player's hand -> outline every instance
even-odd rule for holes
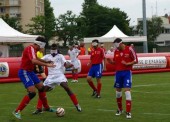
[[[127,66],[131,64],[128,63],[123,60],[121,63]]]
[[[88,61],[87,66],[90,66],[92,64],[89,62]]]
[[[57,66],[52,63],[47,63],[47,67],[53,67],[53,68]]]
[[[55,64],[54,63],[53,61],[47,61],[47,63]]]

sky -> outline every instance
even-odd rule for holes
[[[97,0],[100,5],[109,7],[110,8],[118,8],[122,11],[124,11],[128,16],[130,20],[131,18],[130,25],[136,25],[137,21],[137,18],[141,18],[143,17],[142,2],[144,0]],[[57,17],[61,14],[65,14],[67,10],[71,10],[74,14],[79,15],[82,10],[82,2],[83,4],[84,0],[49,0],[51,3],[51,8],[52,6],[54,10],[54,14],[56,18]],[[166,13],[169,15],[170,15],[170,0],[145,0],[146,2],[146,17],[152,17],[153,15],[162,16]]]

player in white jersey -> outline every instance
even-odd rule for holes
[[[58,53],[57,49],[57,45],[56,44],[52,44],[51,49],[51,54],[49,54],[45,55],[42,59],[46,61],[52,61],[56,67],[52,68],[48,68],[48,75],[45,81],[44,82],[44,89],[45,91],[49,91],[53,89],[57,85],[59,85],[64,88],[67,93],[70,97],[70,98],[75,106],[77,110],[77,111],[81,112],[81,108],[75,95],[68,86],[67,81],[68,83],[67,79],[64,74],[65,67],[68,68],[74,66],[70,63],[68,63],[63,55]]]
[[[78,60],[78,58],[80,51],[78,48],[78,45],[73,45],[75,46],[70,45],[69,47],[68,54],[70,56],[71,64],[73,64],[72,73],[72,79],[74,79],[70,82],[78,82],[78,69],[80,68],[80,64]]]

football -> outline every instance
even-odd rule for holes
[[[60,107],[58,107],[56,111],[56,115],[59,117],[61,117],[65,115],[65,111],[64,108]]]

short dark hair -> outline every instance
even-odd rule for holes
[[[51,49],[57,49],[57,44],[52,44],[51,47]]]
[[[119,43],[123,40],[121,38],[116,38],[113,43]]]
[[[96,39],[92,40],[92,42],[94,42],[98,43],[100,42]]]
[[[39,36],[34,40],[42,42],[46,42],[45,38],[41,36]]]

